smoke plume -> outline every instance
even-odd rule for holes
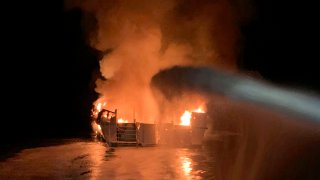
[[[101,51],[107,51],[100,63],[100,71],[105,79],[98,79],[96,83],[96,90],[102,97],[95,103],[105,101],[109,109],[118,109],[119,116],[129,119],[135,118],[139,121],[154,123],[159,114],[159,101],[154,98],[155,94],[150,90],[150,82],[152,77],[161,70],[177,65],[184,66],[208,66],[233,71],[237,69],[236,62],[239,51],[240,33],[239,29],[240,25],[248,20],[251,12],[249,0],[237,0],[233,1],[225,0],[206,1],[183,0],[166,0],[162,1],[148,0],[125,0],[121,1],[113,0],[104,1],[96,0],[88,1],[68,1],[64,4],[69,8],[76,5],[88,12],[94,13],[97,19],[98,27],[95,36],[91,36],[91,45]],[[177,103],[174,108],[178,107]]]

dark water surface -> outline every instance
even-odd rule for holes
[[[73,143],[64,144],[45,147],[41,147],[26,149],[0,163],[0,179],[36,179],[40,178],[51,179],[210,179],[215,177],[210,171],[213,165],[213,159],[206,155],[205,151],[202,147],[194,148],[180,148],[158,147],[121,147],[109,149],[104,143],[75,139]]]

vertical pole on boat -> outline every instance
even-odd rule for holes
[[[133,108],[133,117],[134,123],[136,123],[135,114],[135,108]]]
[[[108,144],[110,148],[111,146],[110,142],[111,136],[110,138],[111,125],[111,121],[109,118],[108,122],[109,120],[109,125],[108,138]]]
[[[116,108],[114,112],[115,114],[115,123],[116,129],[115,127],[116,132],[115,130],[116,135],[115,133],[116,139],[116,141],[118,141],[118,137],[117,130],[118,132],[117,128],[118,129],[117,125],[118,127],[117,121],[118,123],[117,114],[117,110]]]
[[[111,115],[110,119],[108,114],[108,117],[108,119],[107,120],[109,128],[108,126],[109,130],[108,131],[108,144],[110,148],[111,146],[111,141],[110,143],[111,139],[110,141],[111,137],[111,132],[110,134],[111,128],[111,119],[112,115]],[[108,113],[109,115],[110,112],[109,110]]]

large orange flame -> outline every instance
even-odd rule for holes
[[[200,107],[194,110],[191,112],[187,110],[185,110],[184,114],[180,117],[180,121],[181,120],[179,125],[186,126],[190,126],[191,122],[191,120],[192,112],[202,113],[206,113],[205,112],[201,106]]]
[[[96,104],[94,108],[92,110],[92,116],[96,118],[98,114],[102,109],[103,108],[105,107],[107,103],[105,102],[101,102],[97,103],[98,104],[94,103]]]
[[[190,126],[191,112],[186,110],[182,116],[181,115],[180,121],[181,119],[180,125],[185,126]]]

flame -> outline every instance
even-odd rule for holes
[[[93,131],[97,134],[102,134],[101,126],[100,125],[96,123],[94,119],[96,119],[98,115],[98,114],[102,109],[105,105],[106,107],[106,102],[99,102],[98,104],[93,107],[95,108],[92,108],[91,113],[92,113],[91,116],[93,118],[92,125],[91,123]],[[105,114],[104,116],[106,118],[107,118]]]
[[[97,107],[97,111],[100,112],[101,110],[101,105],[103,104],[99,103],[98,103]]]
[[[102,109],[104,107],[105,107],[107,103],[105,102],[100,102],[96,105],[95,112],[99,113]]]
[[[98,134],[102,135],[102,130],[100,125],[93,121],[92,123],[92,127],[94,131],[96,134],[97,136]]]
[[[205,111],[201,108],[203,107],[200,107],[196,109],[191,112],[205,113]]]
[[[186,110],[185,110],[184,114],[181,116],[180,120],[181,120],[179,125],[186,126],[190,126],[191,122],[191,118],[192,114],[190,111]],[[191,112],[204,113],[205,113],[205,112],[201,106],[196,109]]]
[[[94,108],[90,111],[92,111],[92,117],[97,118],[98,113],[102,110],[102,108],[106,106],[107,103],[105,102],[101,102],[97,103],[98,104],[94,103],[96,104]]]
[[[108,118],[107,114],[104,114],[103,116],[104,118]]]
[[[180,125],[185,126],[190,126],[191,112],[186,110],[182,116],[181,115],[180,121],[181,119]]]
[[[128,120],[125,120],[121,118],[120,118],[116,121],[119,123],[128,123]]]

